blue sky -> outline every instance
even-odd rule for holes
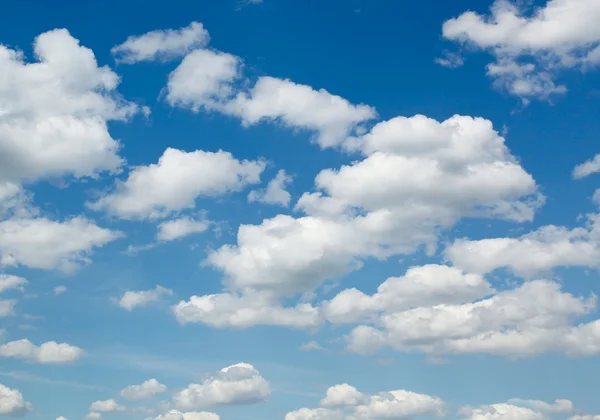
[[[449,419],[598,420],[600,328],[596,301],[600,255],[600,121],[597,117],[600,101],[600,8],[596,0],[407,2],[386,0],[265,1],[145,0],[46,3],[36,0],[6,3],[0,23],[0,416],[51,419],[253,420],[258,419],[314,420]]]

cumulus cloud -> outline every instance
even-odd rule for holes
[[[260,176],[266,164],[262,161],[237,160],[230,153],[222,151],[208,152],[200,150],[189,152],[171,148],[167,148],[157,163],[133,168],[125,181],[117,183],[116,190],[106,195],[95,202],[87,204],[93,209],[105,210],[124,219],[165,217],[174,212],[193,208],[198,197],[212,197],[241,190],[248,185],[260,183]]]
[[[509,268],[518,275],[528,277],[548,271],[555,267],[564,266],[598,267],[600,263],[600,214],[592,214],[588,216],[586,226],[569,229],[560,226],[548,225],[516,238],[494,238],[479,240],[458,239],[444,251],[444,256],[456,266],[471,272],[484,274],[505,267]]]
[[[0,300],[0,317],[5,317],[14,315],[14,309],[15,305],[19,302],[15,299],[6,299],[4,300]]]
[[[557,399],[552,403],[548,403],[544,401],[536,400],[526,400],[515,398],[508,401],[509,404],[513,404],[519,406],[523,406],[528,407],[534,409],[543,413],[551,414],[556,413],[571,413],[575,411],[572,401],[563,399]]]
[[[596,297],[577,297],[562,291],[559,284],[545,280],[536,280],[525,283],[515,289],[499,292],[488,298],[462,304],[441,304],[385,313],[368,323],[355,327],[347,337],[348,349],[361,354],[374,353],[383,347],[388,346],[398,351],[419,351],[433,355],[486,353],[511,357],[525,357],[547,352],[556,352],[574,356],[590,356],[600,353],[600,320],[587,323],[574,323],[577,319],[585,316],[596,308]]]
[[[119,232],[99,227],[93,222],[82,217],[75,217],[62,222],[54,221],[46,218],[24,219],[10,219],[0,222],[0,265],[11,266],[24,266],[42,269],[58,269],[68,272],[75,270],[80,264],[90,263],[89,256],[93,250],[117,239],[123,235]]]
[[[23,396],[19,390],[12,389],[0,384],[0,416],[20,417],[33,409],[31,403],[25,401]]]
[[[123,43],[112,48],[111,52],[115,57],[116,61],[131,64],[143,61],[153,61],[157,60],[164,61],[182,56],[195,49],[203,47],[207,45],[210,39],[209,33],[200,22],[193,22],[186,27],[178,29],[155,30],[138,36],[131,36]]]
[[[529,408],[521,407],[509,404],[492,404],[494,405],[484,406],[477,408],[465,407],[460,410],[459,414],[463,420],[510,420],[514,419],[525,420],[547,420],[545,415]]]
[[[182,412],[175,410],[171,410],[166,413],[160,415],[156,417],[145,419],[148,420],[220,420],[220,418],[217,414],[208,412]]]
[[[520,98],[525,105],[532,99],[547,99],[558,94],[564,94],[567,90],[565,86],[556,84],[554,80],[564,69],[575,68],[584,70],[596,66],[600,63],[600,33],[597,22],[600,17],[600,8],[596,0],[548,0],[545,5],[529,10],[531,2],[513,2],[506,0],[495,0],[488,15],[482,15],[468,11],[455,18],[450,19],[443,24],[442,32],[444,37],[452,41],[490,51],[496,57],[496,62],[488,65],[487,74],[494,79],[497,86]]]
[[[146,381],[139,385],[131,385],[121,390],[119,394],[122,397],[131,400],[137,400],[149,398],[154,397],[154,396],[167,391],[167,386],[158,382],[156,379],[153,378]]]
[[[574,179],[581,179],[590,175],[600,172],[600,154],[597,154],[591,159],[583,163],[576,166],[573,170],[572,175]]]
[[[177,219],[166,221],[159,224],[157,234],[157,240],[162,241],[173,241],[197,233],[205,232],[210,226],[210,222],[206,220],[196,220],[189,217],[182,217]]]
[[[157,302],[163,296],[173,296],[173,291],[158,285],[155,289],[144,291],[126,291],[119,301],[119,306],[129,311],[131,311],[136,308],[146,306],[153,302]]]
[[[4,344],[0,344],[0,357],[4,357],[22,359],[31,363],[42,364],[63,364],[70,363],[79,359],[84,355],[84,351],[78,347],[70,345],[66,343],[59,343],[52,341],[43,343],[39,346],[35,345],[27,339],[12,341]]]
[[[373,419],[409,419],[417,416],[440,417],[445,415],[445,403],[439,398],[403,390],[384,392],[369,396],[363,394],[354,387],[346,384],[330,387],[325,398],[321,402],[322,408],[313,409],[305,408],[285,414],[285,420],[344,420]]]
[[[287,185],[292,182],[292,177],[287,174],[284,170],[279,170],[276,176],[268,184],[266,189],[258,190],[254,190],[249,193],[248,198],[249,202],[258,202],[266,204],[272,204],[287,207],[291,200],[291,194],[286,189]]]
[[[15,275],[0,274],[0,294],[8,290],[15,290],[24,291],[24,286],[28,283],[26,279]]]
[[[244,363],[240,363],[222,369],[199,384],[191,384],[186,388],[174,394],[173,401],[177,409],[184,410],[194,410],[213,406],[230,405],[239,405],[252,404],[264,401],[270,397],[271,393],[269,382],[265,380],[254,366]]]
[[[124,406],[119,404],[113,399],[106,400],[101,400],[93,402],[88,409],[93,412],[123,412],[128,410],[128,408]]]

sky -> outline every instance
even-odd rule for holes
[[[600,420],[600,320],[598,312],[600,253],[600,2],[596,0],[458,0],[453,2],[380,0],[124,0],[72,1],[5,1],[0,26],[0,417],[33,419],[246,420],[393,420],[414,419],[515,420]]]

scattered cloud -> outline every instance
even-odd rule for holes
[[[153,302],[157,302],[162,296],[172,296],[174,291],[160,286],[156,286],[156,288],[152,290],[142,291],[126,291],[119,301],[119,306],[128,311],[131,311],[136,308],[146,306]]]

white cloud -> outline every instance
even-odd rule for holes
[[[571,417],[567,420],[600,420],[600,415],[576,415]]]
[[[451,68],[455,68],[460,67],[464,64],[464,60],[460,54],[454,53],[446,50],[442,52],[442,57],[439,57],[434,60],[436,63],[444,67]]]
[[[326,349],[317,342],[315,341],[310,341],[306,343],[305,343],[300,346],[300,350],[305,351],[325,351]]]
[[[276,176],[268,184],[266,189],[258,190],[254,190],[249,193],[248,198],[249,202],[258,202],[266,204],[273,204],[288,207],[291,199],[291,194],[285,189],[288,184],[292,182],[292,177],[286,174],[285,170],[279,170]]]
[[[193,22],[186,27],[178,29],[155,30],[138,36],[131,36],[123,43],[112,48],[111,52],[115,57],[117,61],[129,64],[144,61],[151,61],[158,60],[165,61],[183,56],[193,50],[207,45],[210,39],[209,33],[200,22]]]
[[[342,97],[334,95],[323,89],[316,90],[309,86],[294,83],[290,81],[271,77],[260,77],[249,93],[239,93],[236,98],[225,105],[226,112],[240,117],[246,127],[264,121],[277,121],[290,128],[317,131],[315,141],[323,148],[336,146],[343,142],[346,137],[351,134],[362,124],[376,117],[376,112],[372,107],[365,105],[354,105]]]
[[[590,298],[577,297],[561,291],[559,283],[543,280],[534,280],[514,289],[500,292],[489,298],[459,305],[453,304],[442,304],[386,313],[372,321],[375,326],[366,324],[355,327],[347,337],[348,349],[361,354],[373,353],[386,345],[398,351],[419,351],[434,355],[449,353],[465,354],[484,353],[513,357],[523,357],[549,352],[557,352],[575,356],[590,356],[600,353],[600,321],[572,324],[575,320],[588,314],[596,308],[596,298],[593,294]]]
[[[534,231],[517,238],[495,238],[473,241],[465,239],[458,239],[444,251],[445,257],[455,265],[467,271],[484,274],[506,266],[520,276],[530,277],[538,273],[542,273],[559,266],[599,267],[600,261],[600,214],[588,215],[588,222],[586,226],[572,229],[551,225],[542,227]]]
[[[187,217],[180,217],[182,218],[163,222],[158,227],[157,240],[162,241],[171,241],[183,238],[189,235],[206,231],[210,227],[210,222],[206,220],[197,220]]]
[[[25,401],[23,396],[19,390],[12,389],[0,384],[0,415],[4,416],[19,417],[32,410],[32,407],[30,403]]]
[[[44,343],[38,346],[26,339],[13,341],[0,345],[0,357],[5,357],[22,359],[32,363],[43,364],[63,364],[72,362],[81,358],[84,354],[83,350],[75,346],[70,345],[66,343],[58,343],[53,341]]]
[[[145,419],[148,420],[220,420],[220,418],[217,414],[213,413],[205,412],[182,412],[175,410],[171,410],[166,413],[160,415],[156,417]]]
[[[196,50],[187,55],[180,64],[169,76],[166,93],[166,99],[169,104],[174,107],[191,108],[193,112],[198,112],[202,109],[211,110],[222,110],[224,105],[234,92],[233,82],[239,78],[242,62],[240,58],[233,55],[217,51],[207,50]]]
[[[181,301],[172,307],[173,312],[177,320],[181,323],[201,323],[218,328],[245,328],[257,325],[273,325],[294,328],[315,328],[320,325],[321,321],[318,309],[307,303],[302,303],[290,308],[284,307],[274,302],[271,296],[260,293],[250,293],[243,295],[238,295],[230,293],[219,294],[190,297],[189,301]]]
[[[93,51],[84,47],[63,28],[41,34],[36,39],[33,46],[37,62],[27,63],[22,53],[0,45],[0,65],[3,75],[0,85],[0,128],[0,184],[30,182],[43,178],[56,178],[65,176],[84,177],[95,177],[103,171],[114,172],[120,168],[122,160],[118,155],[119,143],[110,136],[107,127],[107,120],[125,120],[138,111],[139,107],[120,98],[115,92],[120,77],[107,67],[98,67]]]
[[[69,272],[75,270],[81,263],[89,263],[89,256],[94,248],[100,247],[122,236],[120,232],[113,231],[99,227],[91,221],[80,217],[75,217],[62,222],[53,221],[46,218],[28,219],[10,219],[0,222],[0,265],[15,266],[19,265],[42,269],[58,269]]]
[[[20,291],[24,291],[24,286],[28,283],[27,280],[21,277],[13,275],[0,274],[0,294],[8,290],[15,289]]]
[[[124,406],[119,404],[113,399],[109,399],[107,400],[95,401],[90,405],[89,410],[95,412],[123,412],[128,410],[128,408]]]
[[[176,408],[183,410],[189,410],[200,409],[211,406],[252,404],[264,401],[270,397],[271,393],[269,384],[252,365],[241,363],[224,368],[200,384],[191,384],[186,388],[176,393],[173,398]]]
[[[157,163],[134,168],[125,181],[117,183],[116,190],[93,203],[87,203],[92,208],[98,210],[103,209],[124,219],[141,218],[153,218],[164,217],[174,212],[195,207],[195,200],[201,197],[212,197],[241,190],[248,185],[260,182],[260,176],[266,165],[263,161],[236,160],[230,153],[222,151],[214,152],[197,151],[187,152],[171,148],[167,148]]]
[[[53,292],[56,296],[64,293],[67,291],[67,287],[65,286],[57,286],[53,288]]]
[[[9,299],[7,300],[0,300],[0,318],[14,315],[14,308],[18,301],[14,299]]]
[[[597,154],[591,159],[583,163],[576,166],[573,171],[572,175],[574,179],[581,179],[590,175],[596,173],[600,172],[600,154]]]
[[[442,29],[443,36],[450,40],[491,51],[497,61],[488,66],[488,75],[495,79],[495,83],[522,99],[526,105],[531,98],[546,99],[552,95],[566,93],[566,87],[555,85],[554,80],[561,71],[568,68],[578,68],[584,70],[599,63],[598,46],[600,42],[600,33],[597,22],[600,17],[600,7],[596,0],[548,0],[545,5],[533,9],[531,2],[512,2],[505,0],[496,0],[492,6],[490,14],[485,16],[469,11],[445,22]]]
[[[122,397],[131,400],[136,400],[150,398],[160,393],[163,393],[167,391],[167,386],[158,382],[156,379],[153,378],[146,381],[139,385],[131,385],[121,390],[119,394]]]
[[[477,408],[465,407],[460,410],[459,414],[463,420],[513,420],[517,419],[522,420],[547,420],[545,415],[529,408],[515,406],[508,404],[492,404],[494,405],[484,406]]]
[[[131,311],[136,308],[146,306],[153,302],[158,301],[163,296],[173,296],[173,291],[158,285],[155,289],[144,291],[126,291],[119,301],[119,306],[129,311]]]
[[[210,253],[206,262],[224,272],[226,287],[236,290],[264,290],[281,296],[312,291],[324,281],[356,269],[368,258],[384,259],[392,255],[413,253],[422,244],[433,253],[440,232],[451,227],[463,217],[485,217],[520,221],[531,220],[535,210],[541,203],[534,180],[516,161],[505,146],[504,141],[487,120],[456,116],[442,123],[420,116],[409,118],[400,117],[379,124],[363,137],[347,140],[345,148],[364,151],[367,158],[336,170],[324,170],[315,178],[318,192],[304,195],[295,206],[307,215],[297,218],[281,214],[258,225],[241,225],[238,230],[237,245],[226,245]]]
[[[65,417],[61,416],[56,419],[57,420],[67,420]]]
[[[403,390],[384,392],[369,396],[362,394],[355,388],[347,384],[330,387],[327,392],[327,396],[321,401],[321,405],[328,408],[309,409],[305,408],[286,414],[285,420],[336,420],[381,419],[409,419],[417,416],[440,417],[445,416],[445,403],[439,398]]]
[[[89,420],[97,420],[102,418],[102,417],[101,413],[97,412],[91,412],[87,414],[86,419]]]
[[[563,399],[558,399],[553,402],[555,403],[548,403],[544,401],[536,400],[525,400],[516,398],[508,401],[509,404],[513,404],[519,406],[523,406],[528,407],[541,412],[549,414],[556,413],[571,413],[575,411],[572,401]]]

